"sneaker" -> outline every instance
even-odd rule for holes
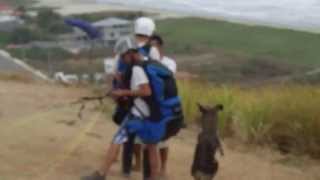
[[[106,177],[101,175],[98,171],[95,172],[92,174],[93,175],[81,177],[81,180],[106,180]]]

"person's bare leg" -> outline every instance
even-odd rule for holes
[[[150,169],[150,179],[153,180],[157,180],[157,179],[159,175],[159,152],[156,144],[149,144],[147,145],[146,145],[149,152]]]
[[[135,144],[134,147],[135,160],[135,164],[133,168],[134,171],[139,171],[141,170],[142,154],[142,145],[140,144]]]
[[[107,175],[110,169],[113,164],[117,159],[120,149],[121,145],[119,144],[114,144],[112,143],[109,148],[106,155],[106,158],[102,166],[101,167],[100,171],[99,171],[101,175]]]
[[[167,174],[167,164],[169,149],[168,147],[164,147],[166,148],[161,148],[160,151],[161,165],[160,172],[161,176],[166,176]]]

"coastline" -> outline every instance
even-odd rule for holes
[[[111,3],[100,4],[89,0],[38,0],[38,3],[35,4],[35,7],[46,7],[55,8],[57,12],[63,15],[67,15],[93,13],[103,12],[110,11],[108,12],[130,11],[135,12],[140,11],[147,12],[145,13],[157,14],[156,19],[174,18],[178,18],[187,17],[187,15],[185,14],[174,12],[164,10],[154,9],[149,9],[147,10],[141,7],[131,7],[119,4]]]

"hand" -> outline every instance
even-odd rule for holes
[[[223,148],[221,146],[219,147],[220,155],[223,156],[225,155],[224,152]]]
[[[111,92],[110,95],[115,98],[117,98],[121,97],[126,96],[126,92],[128,91],[125,90],[115,90]]]

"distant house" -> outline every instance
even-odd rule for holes
[[[8,32],[12,31],[21,26],[24,24],[23,20],[20,19],[20,18],[13,16],[7,15],[3,15],[1,16],[0,14],[0,31],[3,32]]]
[[[90,24],[101,32],[102,36],[100,39],[96,39],[95,42],[97,42],[94,47],[98,47],[102,45],[104,47],[113,47],[116,42],[120,37],[125,36],[126,36],[132,33],[133,29],[133,23],[130,21],[124,19],[112,17],[113,18],[107,18]],[[89,39],[88,35],[82,29],[75,27],[74,28],[74,32],[69,34],[60,35],[59,38],[65,41],[74,42],[76,42],[77,46],[81,46],[80,47],[76,47],[82,49],[84,45],[86,47],[91,44],[87,42]]]
[[[12,15],[13,14],[15,10],[10,6],[4,3],[0,3],[0,15]]]
[[[125,36],[131,34],[132,30],[132,22],[127,20],[113,17],[111,18],[107,18],[93,23],[92,25],[97,28],[102,32],[103,36],[102,40],[109,45],[114,45],[115,43],[120,37]]]

